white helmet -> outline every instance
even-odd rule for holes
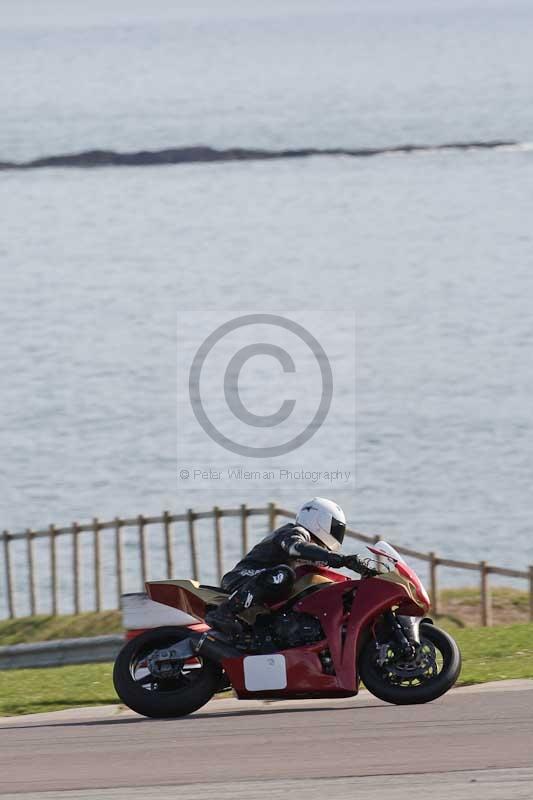
[[[322,543],[330,551],[338,551],[342,544],[346,528],[346,519],[343,511],[337,504],[330,500],[316,497],[309,502],[302,506],[296,517],[296,524],[304,528]]]

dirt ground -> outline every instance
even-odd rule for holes
[[[465,589],[443,590],[440,594],[438,606],[439,615],[465,626],[479,626],[481,622],[481,606],[479,589]],[[497,587],[492,592],[492,622],[495,625],[530,622],[529,593],[512,589]]]

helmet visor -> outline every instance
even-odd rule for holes
[[[331,529],[330,533],[337,541],[341,546],[345,535],[346,528],[346,524],[335,519],[332,519],[331,525]]]

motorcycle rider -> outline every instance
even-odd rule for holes
[[[344,512],[335,502],[324,498],[316,497],[300,508],[294,523],[288,523],[276,529],[255,546],[232,570],[223,576],[221,585],[224,590],[231,593],[230,597],[215,609],[208,612],[205,619],[210,626],[229,635],[242,632],[243,627],[238,618],[239,613],[253,606],[261,605],[267,602],[279,602],[290,596],[295,578],[294,568],[297,564],[310,563],[336,568],[346,567],[363,575],[377,574],[354,555],[344,556],[339,553],[344,538],[346,523]]]

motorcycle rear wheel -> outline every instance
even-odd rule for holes
[[[420,627],[420,637],[421,647],[418,666],[414,661],[410,667],[408,662],[399,666],[393,661],[382,665],[378,663],[379,651],[373,638],[366,643],[359,658],[359,674],[366,688],[376,697],[392,704],[419,704],[432,701],[441,696],[453,686],[459,676],[461,668],[461,655],[456,642],[447,633],[430,623],[422,623]],[[424,674],[424,664],[428,667]]]
[[[113,673],[114,687],[121,700],[131,709],[144,716],[156,718],[170,718],[184,716],[194,712],[210,700],[220,686],[221,682],[222,669],[217,663],[204,657],[196,659],[196,663],[190,665],[184,664],[179,674],[172,678],[163,680],[153,677],[147,667],[146,658],[154,650],[169,647],[187,637],[187,630],[171,627],[160,627],[141,634],[128,642],[119,653],[115,662]]]

